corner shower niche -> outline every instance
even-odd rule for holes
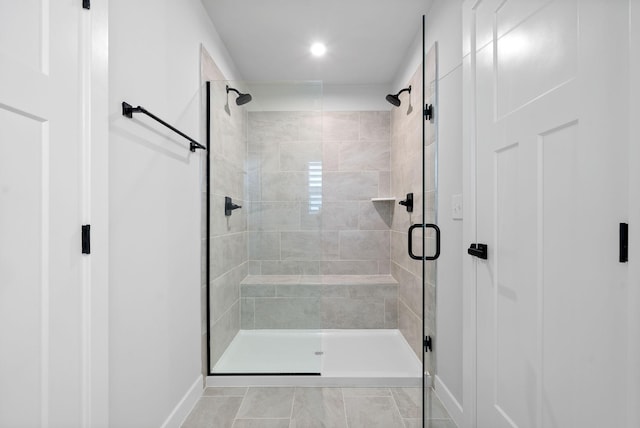
[[[211,151],[210,172],[210,262],[209,287],[210,369],[212,374],[299,374],[328,376],[393,378],[402,385],[420,385],[422,381],[421,355],[400,331],[398,282],[391,272],[392,251],[402,251],[391,244],[394,215],[404,215],[404,209],[398,209],[391,193],[391,119],[389,111],[322,111],[322,86],[319,82],[265,83],[231,82],[210,82]],[[229,102],[225,90],[227,84],[252,95],[252,102],[243,106]],[[224,217],[224,196],[229,196],[244,208]]]

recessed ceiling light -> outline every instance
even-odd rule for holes
[[[317,42],[311,45],[310,51],[313,55],[318,57],[323,56],[326,52],[326,46],[322,43]]]

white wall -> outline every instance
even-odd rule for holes
[[[426,15],[426,49],[438,43],[438,197],[438,224],[442,231],[441,255],[437,263],[437,287],[436,354],[437,358],[436,379],[436,390],[453,417],[459,420],[462,401],[462,258],[464,254],[462,239],[462,221],[451,219],[451,195],[462,194],[462,0],[434,0]],[[392,87],[398,89],[404,86],[422,59],[422,35],[421,31],[416,36],[402,66],[398,71]]]
[[[386,111],[390,110],[392,106],[385,100],[386,94],[398,92],[387,85],[324,85],[323,90],[323,109],[326,111]]]
[[[391,109],[391,105],[385,100],[386,95],[393,91],[386,85],[327,85],[320,81],[294,82],[280,81],[282,82],[253,82],[247,83],[247,90],[253,95],[253,101],[246,106],[249,111],[380,111],[387,111]]]
[[[390,91],[396,93],[402,89],[411,79],[416,69],[421,65],[423,60],[422,41],[422,27],[420,26],[419,30],[416,34],[402,62],[399,66],[394,79],[393,79]],[[416,19],[420,19],[420,17],[416,17]]]
[[[462,128],[461,124],[462,94],[462,68],[458,66],[439,82],[439,106],[438,187],[438,223],[442,232],[442,246],[437,268],[437,319],[436,323],[437,335],[437,377],[459,403],[462,404],[462,273],[461,266],[464,253],[462,238],[462,221],[452,219],[452,195],[462,195]]]
[[[438,169],[438,223],[442,232],[441,255],[437,263],[437,308],[436,330],[437,351],[436,390],[443,400],[450,398],[456,401],[445,403],[453,418],[459,417],[462,401],[462,272],[461,268],[464,251],[462,239],[462,221],[452,219],[451,200],[453,195],[462,194],[462,30],[461,1],[435,0],[427,13],[426,28],[426,46],[431,46],[434,42],[438,43]]]
[[[201,375],[200,342],[200,227],[201,157],[205,152],[189,153],[188,142],[145,116],[136,115],[133,120],[122,117],[120,102],[126,101],[134,105],[141,105],[194,138],[200,139],[200,43],[204,44],[224,73],[233,78],[237,73],[199,0],[110,0],[110,139],[109,146],[110,168],[110,312],[110,427],[159,427]]]

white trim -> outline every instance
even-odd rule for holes
[[[638,405],[640,401],[640,368],[637,363],[640,359],[640,253],[638,249],[640,238],[640,173],[638,169],[640,156],[640,148],[637,143],[640,136],[640,127],[637,121],[630,119],[637,117],[640,112],[637,100],[640,95],[640,84],[636,76],[640,68],[640,55],[637,50],[640,46],[640,0],[629,0],[629,62],[630,66],[629,75],[630,79],[629,86],[629,163],[628,167],[629,175],[629,209],[628,213],[629,233],[629,255],[627,285],[628,289],[628,334],[627,338],[628,344],[627,370],[628,374],[627,392],[627,427],[640,427],[640,409]]]
[[[180,427],[199,399],[202,395],[203,389],[203,379],[201,374],[198,377],[169,415],[160,428],[167,428]]]
[[[476,241],[476,112],[475,108],[476,88],[475,84],[476,52],[475,27],[476,21],[475,8],[479,1],[471,0],[465,0],[463,7],[463,33],[469,40],[463,40],[463,47],[466,43],[470,48],[470,53],[463,58],[463,220],[463,248]],[[477,333],[476,306],[477,302],[476,289],[476,261],[465,255],[463,259],[463,370],[463,400],[464,406],[463,423],[458,425],[467,428],[476,428],[477,360],[477,348],[476,337]]]
[[[438,375],[435,375],[435,381],[434,390],[436,395],[440,400],[458,427],[463,427],[463,408]]]
[[[41,129],[42,137],[41,179],[42,193],[41,253],[41,319],[40,323],[41,347],[40,375],[41,383],[40,387],[41,413],[41,428],[49,427],[49,384],[50,374],[49,370],[50,348],[50,332],[49,328],[50,322],[50,297],[49,293],[50,287],[50,208],[51,204],[50,191],[50,129],[49,122],[44,122]]]
[[[79,112],[81,159],[81,220],[83,225],[90,224],[92,191],[91,178],[92,113],[91,108],[92,92],[91,41],[91,15],[80,9],[79,14],[79,55],[78,60],[79,68],[78,73],[80,78],[78,103],[81,107]],[[82,293],[81,302],[81,334],[82,338],[81,361],[81,418],[83,426],[91,426],[92,401],[91,392],[91,370],[92,366],[91,333],[92,318],[91,297],[92,286],[91,263],[91,255],[81,255],[81,266],[82,275],[81,284]]]
[[[90,10],[81,10],[87,19],[90,32],[90,62],[88,66],[88,97],[85,106],[89,135],[88,160],[90,164],[90,204],[87,208],[87,220],[91,225],[91,255],[87,257],[90,264],[90,286],[84,303],[85,311],[88,343],[85,342],[88,384],[86,392],[88,426],[92,428],[107,428],[109,424],[109,321],[108,317],[109,299],[109,216],[109,91],[109,71],[108,20],[109,0],[92,2]]]

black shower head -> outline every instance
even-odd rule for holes
[[[395,95],[389,94],[386,96],[386,100],[390,103],[396,107],[400,106],[401,104],[401,102],[398,96],[399,95]]]
[[[236,99],[236,104],[239,106],[246,104],[252,100],[252,96],[249,94],[244,94],[240,92],[236,89],[232,88],[227,85],[226,90],[227,94],[231,91],[239,95]]]
[[[389,94],[386,96],[386,100],[390,103],[396,107],[398,107],[402,104],[399,98],[399,95],[406,91],[410,93],[411,93],[411,86],[407,87],[409,88],[405,88],[400,91],[396,94],[395,95]]]
[[[249,94],[241,94],[237,97],[236,102],[236,104],[239,106],[243,105],[251,101],[252,100],[252,96]]]

